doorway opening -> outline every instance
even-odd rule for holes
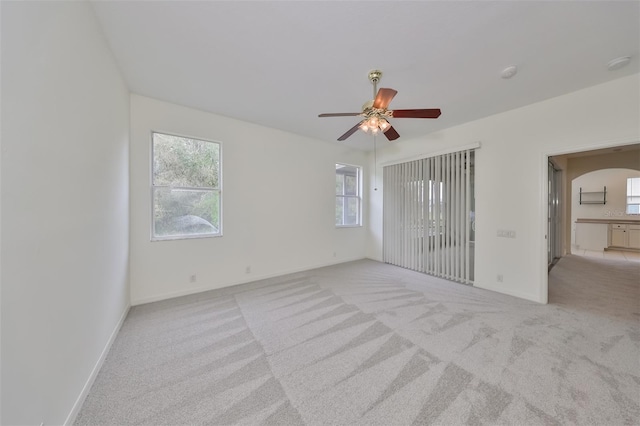
[[[607,227],[613,219],[618,219],[619,212],[625,210],[626,188],[620,188],[620,183],[607,185],[603,181],[597,188],[583,185],[583,192],[593,192],[588,197],[600,192],[603,198],[591,199],[585,198],[584,209],[576,216],[573,205],[580,202],[580,187],[572,188],[572,182],[578,177],[594,171],[608,169],[628,169],[640,172],[640,143],[636,140],[595,149],[572,152],[550,153],[545,156],[545,183],[549,188],[544,194],[544,205],[547,210],[545,229],[547,258],[547,271],[564,256],[572,254],[572,250],[576,250],[576,225],[584,218],[600,225],[600,241],[609,244],[610,240],[610,228]],[[544,274],[543,292],[549,295],[548,274]],[[624,219],[636,221],[640,226],[640,215],[629,216],[625,215]],[[589,231],[578,230],[578,234],[587,235]],[[596,211],[593,206],[607,207]],[[606,190],[606,204],[596,204],[605,202],[603,194]],[[578,235],[578,248],[581,241]],[[612,199],[613,192],[618,194]],[[584,211],[592,213],[587,215]]]

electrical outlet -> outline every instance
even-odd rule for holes
[[[512,230],[504,230],[501,229],[497,230],[497,235],[498,237],[509,238],[515,238],[516,236],[516,232]]]
[[[189,279],[190,283],[195,283],[197,280],[197,275],[195,274],[191,274],[193,275],[190,275]]]
[[[251,272],[251,266],[246,266],[245,271],[246,274],[250,274]]]
[[[497,282],[503,282],[503,276],[502,274],[498,274],[497,277]]]

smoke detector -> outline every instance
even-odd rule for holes
[[[516,65],[512,65],[502,70],[501,74],[501,78],[505,79],[509,79],[516,75],[518,70]]]
[[[614,71],[622,68],[630,63],[631,57],[629,56],[623,56],[625,57],[620,57],[613,59],[607,63],[607,67],[609,71]]]

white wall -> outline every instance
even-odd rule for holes
[[[62,424],[73,414],[76,403],[128,305],[128,92],[87,2],[2,2],[2,164],[1,169],[2,227],[1,316],[2,356],[2,424]]]
[[[476,243],[475,286],[545,303],[547,299],[546,221],[547,203],[546,187],[547,155],[579,151],[640,141],[639,75],[637,74],[566,95],[434,133],[423,138],[392,144],[378,153],[379,164],[480,141],[483,145],[476,153]],[[369,258],[382,259],[382,189],[371,194]],[[500,238],[495,235],[498,229],[517,231],[515,239]],[[504,275],[504,283],[497,282],[497,274]],[[401,122],[396,124],[401,132]]]
[[[640,220],[638,215],[626,215],[627,185],[627,178],[640,177],[640,171],[625,169],[606,169],[590,172],[573,179],[572,184],[572,216],[571,221],[573,225],[578,218],[595,219],[609,219]],[[602,191],[605,186],[607,191],[606,196],[606,204],[580,204],[580,187],[584,191]]]
[[[328,143],[136,95],[131,95],[131,263],[130,276],[132,305],[255,280],[267,277],[365,257],[366,227],[335,229],[335,162],[366,166],[366,154],[336,143]],[[150,151],[152,130],[222,142],[223,198],[223,237],[170,241],[150,241],[151,202],[150,197]],[[191,284],[189,279],[193,273],[198,280]],[[245,272],[247,266],[251,266],[251,274]]]
[[[1,243],[0,245],[0,425],[2,422],[2,385],[1,381],[2,373],[2,338],[1,334],[2,326],[2,284],[2,256]],[[0,131],[0,241],[2,241],[2,199],[1,195],[2,181],[2,135]],[[1,99],[2,87],[2,68],[0,65],[0,97]],[[2,114],[2,103],[0,98],[0,128],[1,130]],[[0,53],[1,51],[2,37],[1,26],[0,29]],[[0,4],[0,26],[2,21],[2,8]]]

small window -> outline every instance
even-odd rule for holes
[[[221,235],[221,195],[220,176],[221,164],[219,143],[159,133],[152,133],[152,203],[153,209],[152,240],[177,239],[216,236]]]
[[[640,215],[640,177],[635,178],[627,178],[627,194],[626,213],[630,215]]]
[[[336,164],[336,222],[336,226],[361,226],[361,167],[342,164]]]

